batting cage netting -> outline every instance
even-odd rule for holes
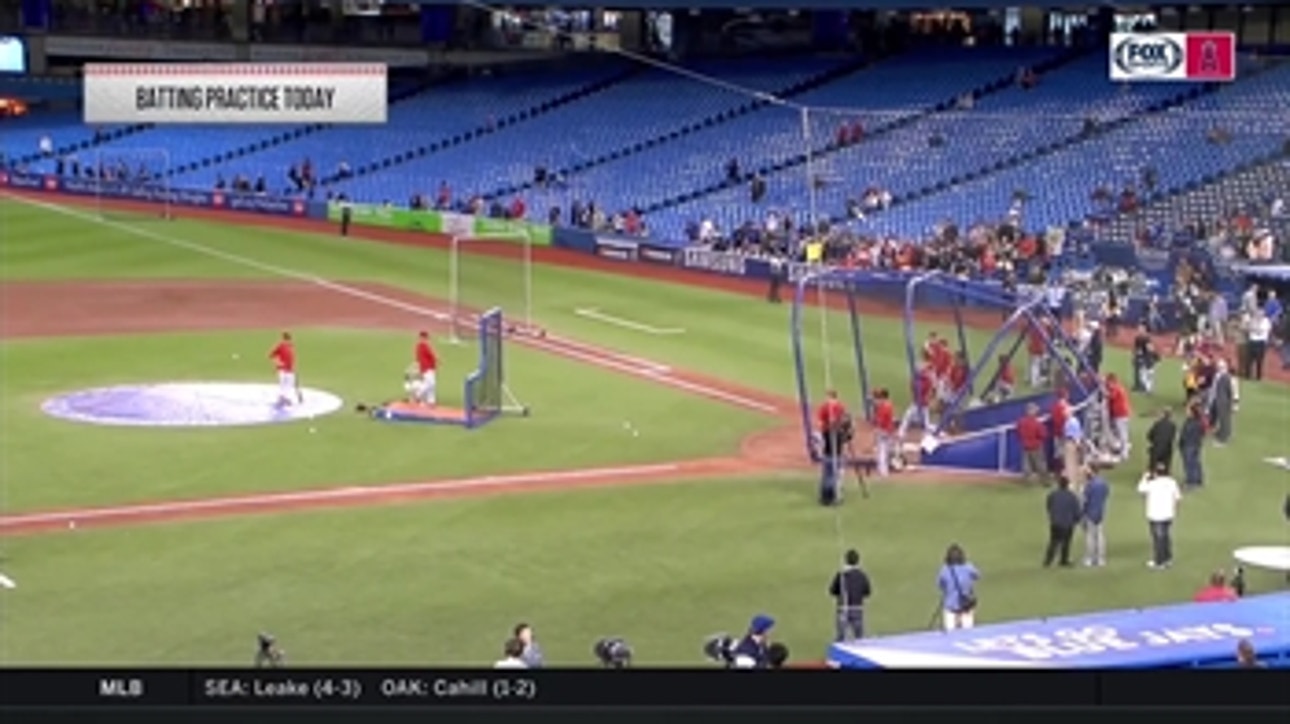
[[[1006,290],[996,283],[969,281],[944,272],[910,273],[821,268],[803,273],[798,279],[791,319],[791,333],[806,452],[815,460],[813,409],[832,391],[859,419],[872,421],[873,401],[879,391],[887,392],[895,406],[900,452],[912,463],[925,466],[1008,473],[1021,471],[1021,454],[1015,424],[1031,406],[1047,419],[1061,397],[1084,425],[1083,460],[1110,461],[1116,456],[1104,400],[1104,386],[1079,316],[1050,303],[1042,289]],[[864,436],[857,437],[853,458],[873,458]],[[1061,458],[1061,448],[1053,448],[1049,459]]]

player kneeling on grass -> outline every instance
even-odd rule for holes
[[[414,352],[416,369],[419,376],[419,387],[416,393],[415,401],[423,405],[432,406],[436,405],[436,385],[437,357],[430,343],[428,331],[421,331]]]

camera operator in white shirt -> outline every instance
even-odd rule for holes
[[[493,669],[524,669],[529,668],[523,657],[525,649],[525,645],[523,641],[518,638],[511,638],[506,641],[503,651],[504,657],[493,664]]]
[[[1166,465],[1158,463],[1154,469],[1145,473],[1138,483],[1137,491],[1145,497],[1145,511],[1151,536],[1153,555],[1147,566],[1153,569],[1167,568],[1172,564],[1173,556],[1171,530],[1182,495],[1178,482],[1168,474],[1168,469]]]

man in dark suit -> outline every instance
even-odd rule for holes
[[[1214,433],[1216,443],[1225,444],[1231,439],[1233,412],[1235,408],[1235,390],[1232,376],[1225,361],[1219,360],[1216,365],[1214,375],[1210,385],[1207,399],[1209,416]]]
[[[1070,490],[1070,480],[1063,476],[1058,479],[1058,487],[1049,493],[1046,500],[1046,505],[1050,534],[1043,562],[1044,567],[1050,567],[1055,559],[1059,559],[1059,564],[1063,567],[1071,567],[1070,553],[1071,543],[1074,530],[1082,515],[1082,505],[1075,493]]]
[[[1183,423],[1179,432],[1178,446],[1184,469],[1184,485],[1190,489],[1201,487],[1204,482],[1202,459],[1203,446],[1206,430],[1204,413],[1198,404],[1188,409],[1189,414]]]
[[[858,551],[853,549],[847,551],[844,557],[844,568],[835,574],[829,588],[829,594],[836,600],[836,641],[845,641],[864,638],[864,603],[873,594],[870,579],[860,567],[860,557]]]
[[[1154,470],[1161,468],[1167,472],[1171,467],[1175,441],[1177,437],[1177,427],[1172,417],[1172,411],[1168,408],[1164,408],[1161,412],[1159,417],[1147,431],[1148,453],[1148,468]]]

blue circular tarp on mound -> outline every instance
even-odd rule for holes
[[[235,426],[283,423],[330,414],[342,408],[344,401],[329,392],[306,388],[302,390],[304,400],[287,406],[278,406],[278,386],[265,384],[210,382],[170,382],[145,385],[127,385],[83,390],[52,398],[42,403],[41,410],[51,416],[72,421],[102,425],[152,427],[202,427]]]

